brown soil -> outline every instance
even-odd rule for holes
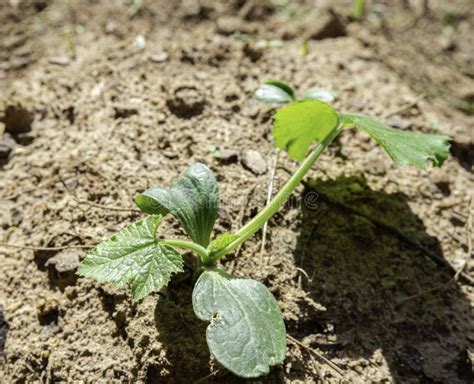
[[[141,216],[133,207],[133,197],[150,185],[167,185],[189,165],[199,160],[213,169],[219,182],[222,208],[216,232],[233,231],[255,214],[265,199],[270,171],[257,176],[234,160],[218,161],[215,148],[240,152],[250,148],[261,153],[270,168],[275,154],[270,133],[273,109],[254,100],[253,91],[265,79],[280,79],[294,85],[300,92],[313,85],[338,90],[337,109],[374,115],[402,128],[423,131],[436,130],[453,136],[452,154],[441,170],[419,171],[412,168],[396,169],[381,149],[364,135],[349,130],[326,152],[312,172],[307,189],[299,188],[292,201],[270,221],[264,252],[260,252],[262,237],[259,233],[222,263],[229,272],[258,279],[269,287],[281,306],[288,333],[333,361],[344,371],[343,383],[471,383],[474,346],[473,288],[463,280],[447,285],[453,274],[427,256],[434,253],[472,276],[474,269],[469,223],[472,219],[473,163],[473,11],[471,1],[454,1],[448,10],[442,1],[429,1],[429,9],[421,8],[422,1],[377,2],[363,23],[349,22],[349,1],[338,1],[332,13],[309,2],[220,1],[83,1],[9,0],[0,3],[0,150],[1,242],[18,245],[73,246],[96,243]],[[0,382],[113,382],[190,383],[214,372],[207,382],[240,382],[210,358],[205,342],[205,324],[195,319],[190,302],[193,283],[190,269],[175,278],[167,290],[133,303],[129,290],[98,285],[73,274],[86,249],[76,248],[54,251],[0,248],[0,253]],[[336,383],[342,380],[325,362],[310,357],[306,350],[290,343],[284,364],[273,368],[265,383]],[[280,152],[274,180],[277,189],[296,165]],[[179,228],[168,218],[163,233],[181,235]],[[282,47],[264,47],[260,39],[281,40]],[[309,54],[301,55],[304,39],[309,38]]]

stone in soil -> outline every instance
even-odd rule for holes
[[[259,152],[249,149],[247,149],[242,152],[241,161],[242,165],[256,175],[264,174],[267,170],[267,164],[263,156]]]
[[[169,56],[168,56],[167,52],[166,52],[162,50],[159,50],[155,52],[150,56],[150,61],[151,61],[155,63],[161,63],[167,61]]]
[[[53,64],[61,66],[65,66],[69,65],[71,61],[69,57],[65,56],[54,56],[56,57],[51,57],[49,60],[50,63]]]

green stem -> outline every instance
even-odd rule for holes
[[[190,241],[175,239],[165,239],[161,240],[161,244],[163,244],[190,250],[196,253],[201,259],[203,263],[207,263],[209,258],[209,256],[208,252],[205,248],[198,244]]]
[[[291,194],[321,154],[329,145],[340,132],[343,127],[342,123],[336,127],[315,147],[301,164],[297,170],[293,175],[267,206],[258,214],[235,234],[237,238],[225,247],[216,252],[209,258],[209,262],[214,263],[223,256],[236,248],[250,237],[263,226],[265,222],[269,220],[289,198]]]

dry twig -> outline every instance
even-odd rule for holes
[[[441,289],[449,287],[451,285],[457,281],[464,268],[466,264],[465,261],[462,266],[458,269],[453,277],[448,281],[444,283],[423,291],[417,294],[410,296],[398,301],[397,304],[398,305],[404,304],[406,302],[417,298],[429,293],[431,293]]]
[[[277,149],[274,155],[272,163],[272,167],[270,173],[268,185],[268,189],[266,201],[266,205],[270,202],[273,194],[273,186],[276,168],[278,160],[279,151]],[[268,221],[264,223],[262,231],[262,241],[260,251],[260,266],[263,266],[263,257],[265,249],[266,238],[268,226]]]
[[[424,94],[420,94],[411,101],[405,104],[400,107],[393,110],[384,115],[385,119],[394,115],[396,115],[406,111],[411,108],[417,105],[419,101],[420,101],[426,97],[426,95]]]
[[[290,335],[287,335],[287,339],[293,343],[313,354],[318,358],[323,361],[328,365],[336,372],[341,376],[343,376],[345,372],[334,363],[330,360],[312,348],[304,344]]]
[[[96,244],[84,245],[75,245],[55,246],[51,247],[33,246],[23,245],[11,244],[3,242],[0,242],[0,247],[10,248],[23,249],[37,251],[53,251],[57,250],[74,249],[88,249],[92,248],[96,246]]]

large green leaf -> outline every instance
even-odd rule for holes
[[[218,187],[214,176],[210,169],[203,164],[197,163],[188,168],[169,189],[158,187],[152,187],[136,197],[136,202],[142,211],[153,214],[162,214],[171,213],[181,224],[193,241],[205,247],[209,244],[210,237],[214,223],[218,215],[219,203],[219,196]]]
[[[286,336],[285,327],[276,300],[264,285],[256,281],[232,276],[219,269],[204,271],[195,286],[193,294],[193,307],[198,318],[211,322],[207,328],[207,342],[210,350],[219,363],[237,375],[246,378],[257,377],[268,373],[270,366],[281,363],[284,358],[286,350]]]
[[[255,95],[257,99],[263,102],[274,104],[278,104],[289,103],[295,100],[294,90],[288,85],[279,81],[271,80],[266,82],[257,88]]]
[[[339,117],[335,110],[328,104],[317,100],[307,100],[305,101],[295,102],[278,110],[274,118],[275,122],[273,132],[275,140],[275,145],[279,148],[287,150],[290,157],[296,160],[303,160],[307,153],[311,144],[314,140],[321,141],[326,135],[339,124]]]
[[[435,166],[441,166],[448,156],[450,144],[449,143],[450,137],[438,134],[431,134],[399,130],[391,127],[368,116],[351,114],[340,114],[345,124],[353,123],[357,129],[367,133],[377,142],[383,147],[395,163],[399,166],[414,165],[421,169],[426,169],[430,162]]]
[[[161,215],[152,215],[130,225],[116,234],[109,240],[102,242],[89,253],[79,267],[78,275],[96,279],[99,283],[110,282],[120,286],[130,282],[135,300],[139,300],[154,291],[158,290],[169,282],[172,273],[181,272],[183,265],[181,255],[172,247],[160,243],[155,236],[161,220]]]

